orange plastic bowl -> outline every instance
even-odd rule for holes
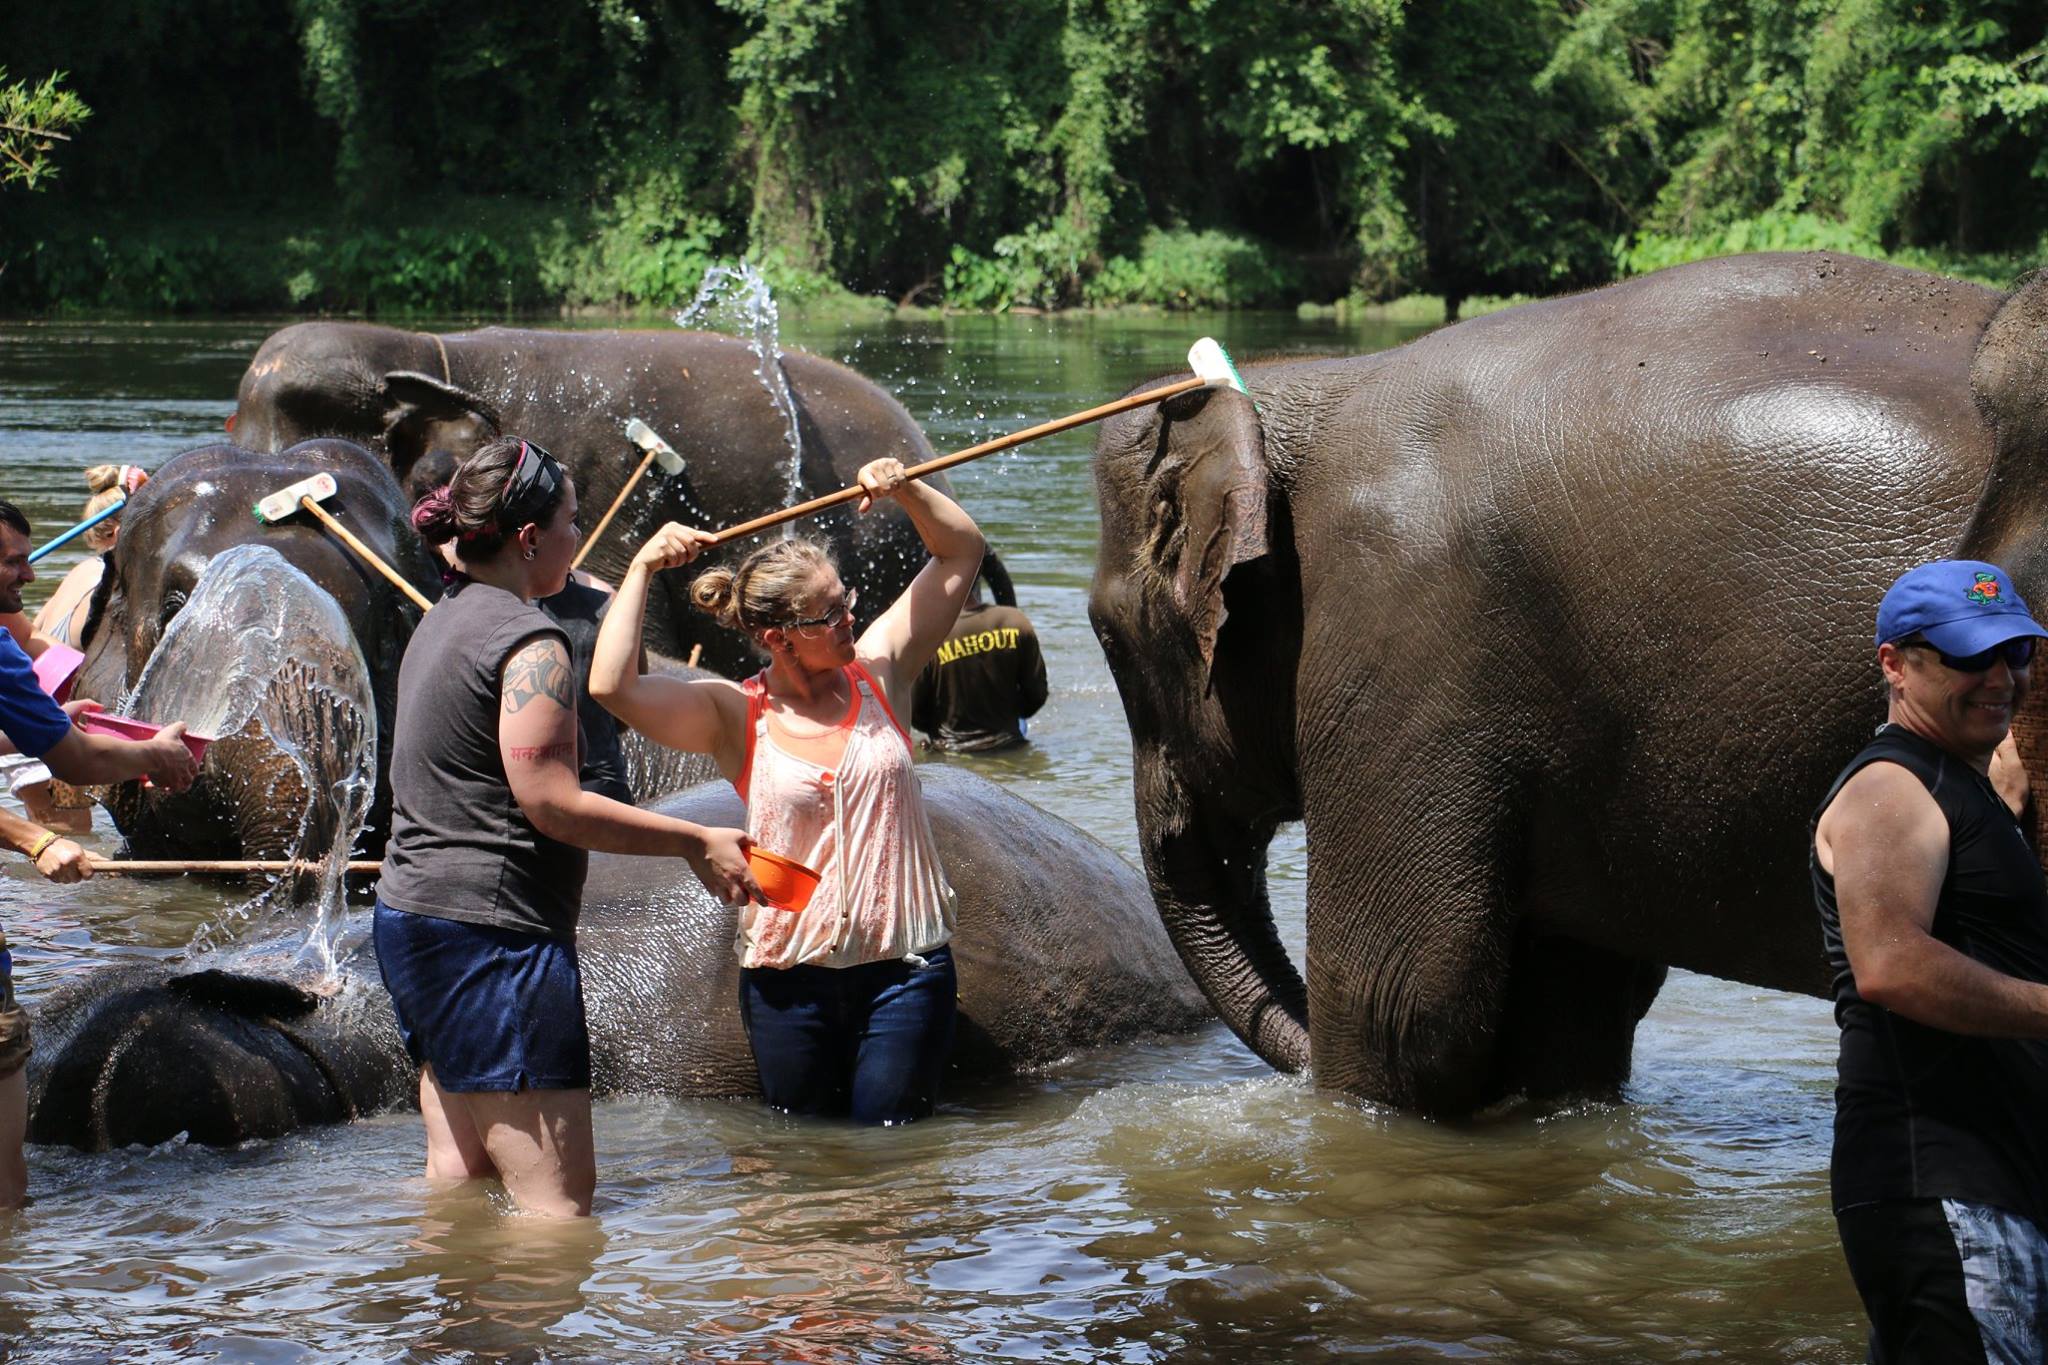
[[[805,908],[820,880],[818,873],[797,861],[755,845],[749,845],[747,852],[750,868],[767,904],[784,911],[797,912]]]

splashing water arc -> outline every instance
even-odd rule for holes
[[[744,339],[757,358],[755,373],[784,423],[785,442],[789,448],[784,505],[792,505],[805,499],[801,467],[801,440],[793,396],[788,386],[779,339],[779,309],[768,283],[753,265],[744,261],[735,267],[716,264],[707,270],[691,303],[674,314],[675,325],[685,328],[712,328],[732,331]],[[794,527],[785,525],[781,533],[786,537],[796,534]]]
[[[214,557],[119,708],[124,714],[161,723],[182,719],[192,731],[218,736],[201,780],[224,785],[227,803],[238,809],[295,800],[300,806],[288,856],[318,864],[302,876],[282,879],[200,929],[191,942],[195,952],[217,947],[243,927],[275,913],[311,908],[300,958],[327,977],[335,973],[343,932],[345,862],[365,823],[375,792],[377,722],[368,668],[339,604],[313,581],[268,546],[242,544]],[[250,761],[267,746],[285,756],[297,778],[295,793],[283,773],[261,778]]]

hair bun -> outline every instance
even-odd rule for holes
[[[416,531],[430,544],[439,545],[453,539],[457,531],[455,513],[448,485],[442,485],[420,499],[411,510],[411,522]]]

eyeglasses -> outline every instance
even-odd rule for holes
[[[843,620],[851,622],[858,597],[857,589],[849,588],[842,602],[820,617],[804,619],[793,619],[785,623],[785,628],[795,630],[809,636],[820,630],[835,627]]]
[[[2038,637],[2022,636],[2002,642],[1983,651],[1966,656],[1954,656],[1940,650],[1930,642],[1917,637],[1899,641],[1900,646],[1933,650],[1944,667],[1960,673],[1981,673],[1989,670],[1995,662],[2003,660],[2010,669],[2018,670],[2028,667],[2035,652]]]

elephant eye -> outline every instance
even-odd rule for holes
[[[163,595],[158,623],[159,631],[167,626],[183,607],[188,599],[188,595],[182,591],[170,590]]]

